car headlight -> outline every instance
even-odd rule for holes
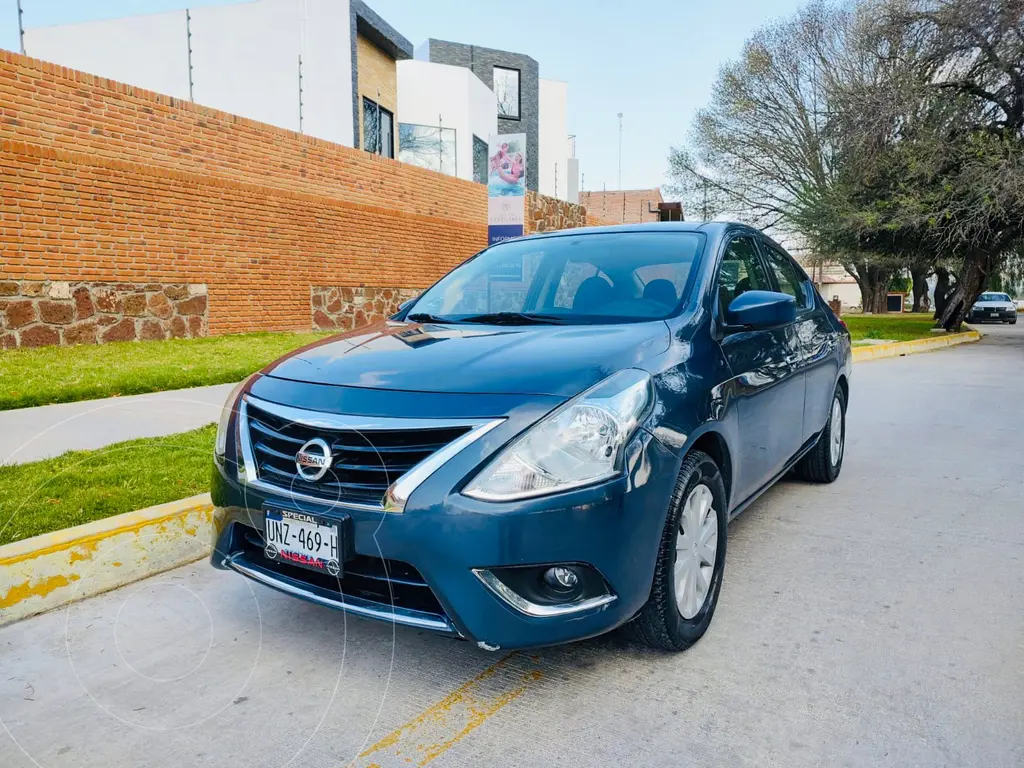
[[[239,395],[243,389],[256,374],[252,374],[233,388],[228,396],[222,409],[218,425],[215,444],[215,455],[222,458],[226,452],[229,425],[231,420],[232,413],[237,410],[237,403]]]
[[[651,378],[645,371],[628,369],[612,375],[546,416],[499,453],[469,484],[464,491],[467,496],[490,501],[505,501],[545,495],[595,483],[613,476],[620,471],[624,447],[636,428],[652,397]]]

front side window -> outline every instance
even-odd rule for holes
[[[399,125],[399,161],[411,164],[450,175],[457,175],[456,148],[456,130],[452,128],[403,123]]]
[[[726,309],[736,297],[749,290],[771,290],[767,276],[759,259],[756,245],[752,237],[743,236],[734,238],[727,247],[718,275],[718,290],[721,315],[724,319]]]
[[[413,319],[420,313],[456,322],[494,313],[517,313],[542,316],[554,322],[569,324],[631,322],[669,318],[688,297],[695,265],[704,247],[704,235],[695,232],[671,233],[644,232],[640,233],[602,233],[509,241],[496,245],[458,267],[423,294],[407,314]]]
[[[780,291],[795,297],[797,309],[806,309],[810,307],[810,293],[803,277],[791,259],[786,255],[768,243],[764,243],[764,248],[766,259],[775,276]]]
[[[498,117],[507,119],[520,120],[520,71],[516,69],[495,66],[493,72],[494,91],[497,101]]]

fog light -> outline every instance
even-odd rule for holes
[[[544,574],[544,580],[551,588],[562,591],[573,590],[577,585],[579,580],[577,574],[573,569],[562,566],[556,566],[546,570]]]

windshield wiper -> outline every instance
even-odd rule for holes
[[[565,324],[565,319],[551,315],[514,312],[496,312],[461,317],[459,322],[500,325],[539,325],[543,324],[556,325]]]
[[[415,313],[408,315],[405,319],[406,321],[424,323],[451,323],[458,322],[451,319],[427,313]]]

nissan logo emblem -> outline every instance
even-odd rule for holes
[[[324,477],[332,463],[332,453],[330,447],[323,439],[315,438],[305,443],[296,454],[295,461],[297,472],[302,479],[309,482],[315,482]]]

